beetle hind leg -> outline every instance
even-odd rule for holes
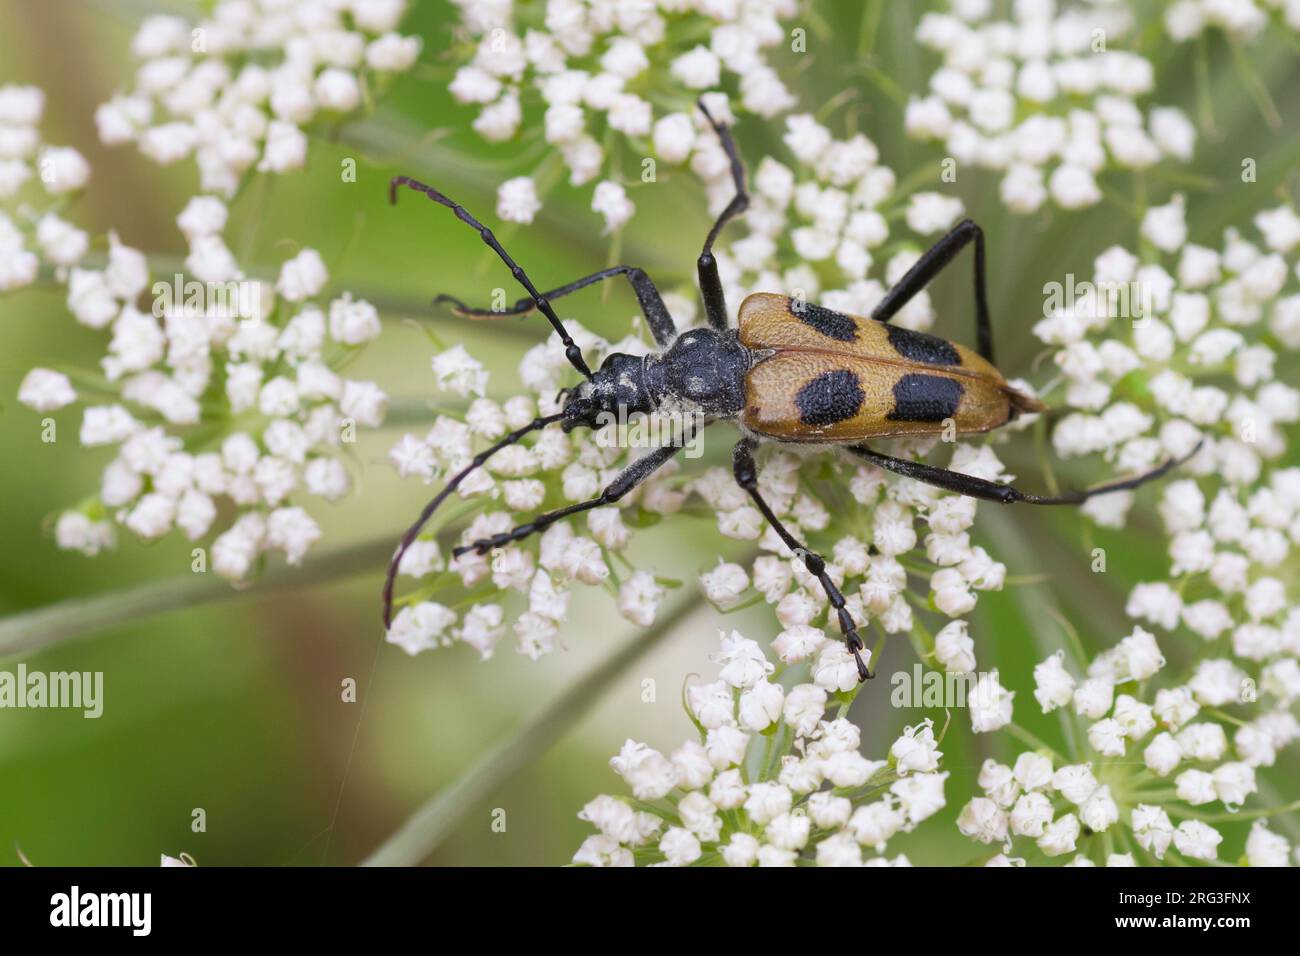
[[[792,536],[761,495],[757,486],[757,468],[753,456],[754,441],[745,437],[736,445],[733,454],[733,470],[736,481],[750,496],[759,510],[788,547],[801,558],[809,572],[816,576],[837,616],[839,626],[847,646],[855,660],[860,682],[875,677],[861,655],[865,647],[842,594],[827,572],[824,558],[809,549]]]
[[[1024,492],[1010,485],[991,481],[915,461],[897,458],[874,451],[864,445],[847,447],[849,452],[870,463],[903,476],[970,497],[1006,504],[1021,503],[1040,505],[1078,505],[1097,495],[1133,489],[1158,478],[1189,460],[1201,449],[1201,442],[1192,451],[1181,457],[1168,459],[1160,465],[1142,474],[1086,489],[1068,491],[1057,495],[1037,495]]]

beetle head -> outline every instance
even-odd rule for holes
[[[567,432],[579,427],[596,428],[621,416],[651,412],[655,406],[645,385],[645,366],[642,358],[621,353],[610,353],[593,375],[568,393],[563,408],[562,428]]]

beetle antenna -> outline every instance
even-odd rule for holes
[[[523,436],[561,420],[563,412],[537,418],[529,424],[508,434],[496,443],[473,457],[469,465],[453,476],[444,487],[424,508],[418,518],[404,534],[389,565],[383,591],[383,618],[385,629],[391,626],[394,586],[400,564],[405,554],[435,511],[460,485],[469,474],[479,468],[496,453],[518,442]]]
[[[584,359],[580,349],[565,328],[544,294],[539,291],[523,270],[504,249],[491,230],[478,221],[467,209],[427,184],[406,176],[397,176],[390,181],[389,200],[392,205],[396,203],[398,187],[405,186],[452,210],[459,219],[476,230],[485,244],[490,247],[510,269],[515,279],[522,285],[538,308],[548,320],[564,345],[566,358],[575,369],[588,379],[592,378],[592,373]]]

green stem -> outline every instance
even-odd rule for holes
[[[678,602],[648,633],[636,635],[605,661],[599,664],[528,722],[524,729],[493,748],[457,780],[417,809],[401,826],[360,863],[365,866],[414,866],[426,859],[454,829],[459,819],[473,806],[550,748],[586,713],[617,676],[663,641],[690,612],[701,607],[698,601],[689,599]]]
[[[74,598],[0,618],[0,660],[30,654],[65,642],[84,639],[119,626],[173,610],[313,585],[360,572],[381,570],[391,558],[394,540],[391,534],[312,559],[301,568],[286,567],[273,570],[249,588],[237,589],[228,581],[211,572],[163,580],[83,598]]]
[[[1276,130],[1281,129],[1282,121],[1266,84],[1261,77],[1259,71],[1238,40],[1229,36],[1228,41],[1240,77],[1260,114],[1271,129]]]
[[[1054,748],[1026,729],[1013,722],[1004,726],[1006,732],[1037,751],[1044,751],[1050,754],[1058,761],[1062,763],[1070,762]]]
[[[1242,820],[1271,817],[1300,811],[1300,799],[1289,804],[1282,806],[1245,811],[1208,813],[1194,810],[1178,805],[1171,805],[1167,807],[1168,811],[1176,815],[1189,817],[1206,822],[1233,822]]]

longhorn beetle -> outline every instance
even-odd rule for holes
[[[754,449],[762,441],[835,445],[873,465],[959,494],[997,502],[1048,505],[1078,504],[1095,495],[1133,488],[1160,476],[1189,458],[1171,459],[1145,474],[1087,489],[1047,496],[872,450],[864,440],[938,433],[950,419],[957,434],[984,433],[1046,406],[1012,387],[995,367],[986,286],[985,245],[981,228],[969,219],[960,222],[920,258],[865,319],[776,294],[754,293],[741,302],[737,329],[730,328],[713,245],[723,227],[748,207],[743,164],[729,129],[714,119],[702,102],[698,104],[728,156],[735,193],[706,236],[696,267],[708,326],[679,334],[658,290],[644,270],[622,264],[541,293],[492,233],[463,207],[432,187],[403,175],[391,180],[388,199],[395,204],[398,187],[407,187],[454,211],[508,267],[529,296],[503,312],[470,308],[446,295],[461,315],[483,319],[541,311],[565,346],[565,356],[585,381],[566,394],[560,412],[539,417],[474,456],[427,505],[402,538],[388,569],[382,597],[385,627],[391,623],[394,582],[402,557],[433,513],[473,470],[529,433],[559,423],[564,431],[595,427],[611,413],[648,414],[667,403],[692,412],[691,421],[735,423],[742,435],[733,452],[733,476],[776,532],[823,587],[862,680],[872,676],[862,657],[863,641],[823,558],[800,543],[783,525],[759,491]],[[612,352],[593,373],[551,305],[551,301],[617,275],[628,279],[660,351],[645,358]],[[977,350],[888,323],[890,319],[973,241]],[[593,499],[543,513],[515,529],[453,549],[454,557],[472,551],[481,554],[542,531],[558,520],[619,501],[676,454],[694,435],[686,434],[634,461]]]

